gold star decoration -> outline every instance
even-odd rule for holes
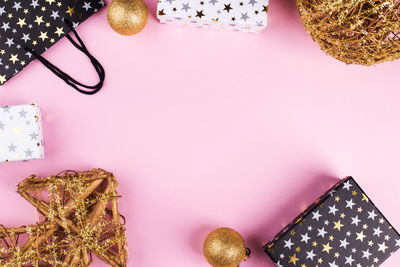
[[[368,204],[369,200],[368,197],[364,194],[362,194],[362,201],[366,201]]]
[[[205,16],[203,12],[203,10],[199,11],[196,11],[196,17],[199,17],[200,19],[204,16]]]
[[[24,19],[18,18],[18,22],[16,24],[20,26],[21,29],[25,24],[26,26],[25,17]]]
[[[335,258],[339,258],[340,255],[337,251],[334,255]]]
[[[337,229],[339,232],[341,230],[341,226],[342,227],[345,225],[341,224],[341,220],[336,221],[338,222],[334,222],[334,228],[332,229]]]
[[[322,257],[321,259],[320,257],[318,260],[318,263],[322,263],[323,261]]]
[[[312,244],[315,248],[318,244],[315,240]]]
[[[6,82],[6,75],[0,75],[0,83],[3,84]]]
[[[345,218],[346,215],[343,213],[341,213],[340,218],[343,218],[341,219]]]
[[[355,234],[357,235],[356,240],[360,240],[362,243],[365,237],[366,237],[363,232],[363,231],[360,232]]]
[[[55,0],[46,0],[47,4],[48,2],[50,6],[54,1],[55,3]]]
[[[5,54],[5,50],[3,49],[1,49],[0,52],[0,54],[4,55]]]
[[[357,210],[360,214],[363,210],[360,206]]]
[[[9,12],[8,17],[10,20],[13,16],[13,14],[11,13],[10,14]]]
[[[58,28],[60,27],[56,27],[57,31],[56,29],[55,34],[59,35],[57,36],[60,37],[63,33],[64,35],[63,27]]]
[[[297,251],[295,252],[300,252],[301,250],[300,246],[299,248],[298,246],[295,250]]]
[[[338,196],[336,196],[335,199],[336,202],[339,202],[340,201],[340,197]]]
[[[231,5],[232,4],[224,4],[224,6],[225,6],[223,10],[228,12],[226,13],[229,13],[232,8]]]
[[[38,38],[42,39],[42,41],[46,41],[44,40],[48,38],[47,33],[48,32],[44,32],[40,31],[41,34],[40,35]]]
[[[162,9],[158,11],[158,16],[162,16],[166,15],[164,11],[164,9]]]
[[[68,6],[68,10],[65,12],[68,13],[71,17],[75,12],[75,7],[72,7],[72,8]]]
[[[323,243],[322,245],[323,247],[322,252],[327,252],[329,255],[329,253],[332,248],[329,243],[328,241],[328,243],[324,245]]]
[[[118,194],[116,190],[117,182],[113,174],[100,169],[95,169],[90,171],[82,172],[69,171],[53,176],[45,178],[37,178],[34,174],[18,185],[18,193],[30,203],[44,216],[44,220],[34,225],[15,228],[6,228],[0,224],[0,250],[2,255],[0,260],[1,266],[90,266],[92,262],[92,253],[112,267],[126,266],[127,258],[127,246],[124,227],[118,209]]]
[[[294,263],[292,264],[296,265],[296,262],[300,259],[296,258],[296,254],[292,255],[294,256],[290,256],[289,255],[290,259],[289,263]]]
[[[43,18],[43,16],[38,17],[40,16],[36,16],[36,19],[33,21],[39,25],[42,23],[44,23]]]
[[[61,2],[57,2],[57,6],[60,7],[62,6],[62,3]]]
[[[352,193],[353,196],[356,196],[357,195],[357,191],[355,190],[353,190]]]
[[[11,54],[11,56],[9,60],[10,62],[11,60],[14,65],[16,61],[19,61],[18,56],[18,54],[13,55],[15,54]]]
[[[19,127],[15,127],[13,130],[14,133],[16,134],[20,134],[22,129]]]
[[[41,11],[44,11],[42,12],[46,11],[46,7],[42,6],[44,7],[41,7]]]

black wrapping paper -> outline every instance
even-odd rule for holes
[[[3,84],[19,72],[33,60],[35,59],[33,55],[24,48],[28,47],[40,55],[71,31],[71,29],[64,20],[68,20],[75,28],[84,21],[95,13],[105,5],[104,0],[8,0],[0,2],[0,84]]]
[[[376,207],[352,177],[348,177],[340,181],[316,201],[264,246],[264,250],[278,266],[290,266],[313,267],[318,266],[341,267],[345,266],[366,267],[379,266],[393,253],[400,248],[400,235]]]

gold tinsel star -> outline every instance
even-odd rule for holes
[[[125,235],[125,229],[120,221],[123,217],[119,214],[117,201],[118,195],[116,190],[117,184],[115,177],[110,173],[100,169],[96,169],[89,171],[81,172],[67,171],[58,175],[45,178],[37,178],[34,174],[18,185],[18,193],[33,205],[43,216],[43,220],[35,225],[17,228],[5,228],[0,225],[0,266],[8,267],[15,266],[43,266],[40,264],[48,264],[52,266],[80,266],[85,267],[90,265],[92,261],[92,253],[110,265],[116,267],[126,266],[127,256],[127,245]]]

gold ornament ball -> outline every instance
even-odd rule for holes
[[[141,0],[113,0],[109,6],[107,11],[107,15],[108,21],[113,30],[122,35],[133,35],[138,33],[143,30],[143,29],[147,23],[148,17],[148,10],[146,4]]]
[[[207,260],[211,266],[216,267],[237,267],[242,261],[246,259],[248,255],[244,241],[240,234],[234,230],[229,228],[218,228],[210,233],[205,239],[203,248],[203,252]]]

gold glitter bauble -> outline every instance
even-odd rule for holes
[[[148,17],[148,10],[146,4],[141,0],[113,0],[109,6],[107,11],[107,15],[108,21],[113,30],[122,35],[132,35],[141,32],[147,23]]]
[[[370,65],[386,61],[390,61],[400,58],[400,37],[399,33],[400,27],[400,1],[396,0],[297,0],[297,3],[303,24],[312,37],[314,41],[318,43],[325,52],[339,60],[349,64],[355,64]]]
[[[208,262],[214,267],[237,267],[242,261],[246,259],[248,255],[244,240],[239,233],[232,229],[228,228],[218,228],[210,233],[204,241],[203,252]]]

